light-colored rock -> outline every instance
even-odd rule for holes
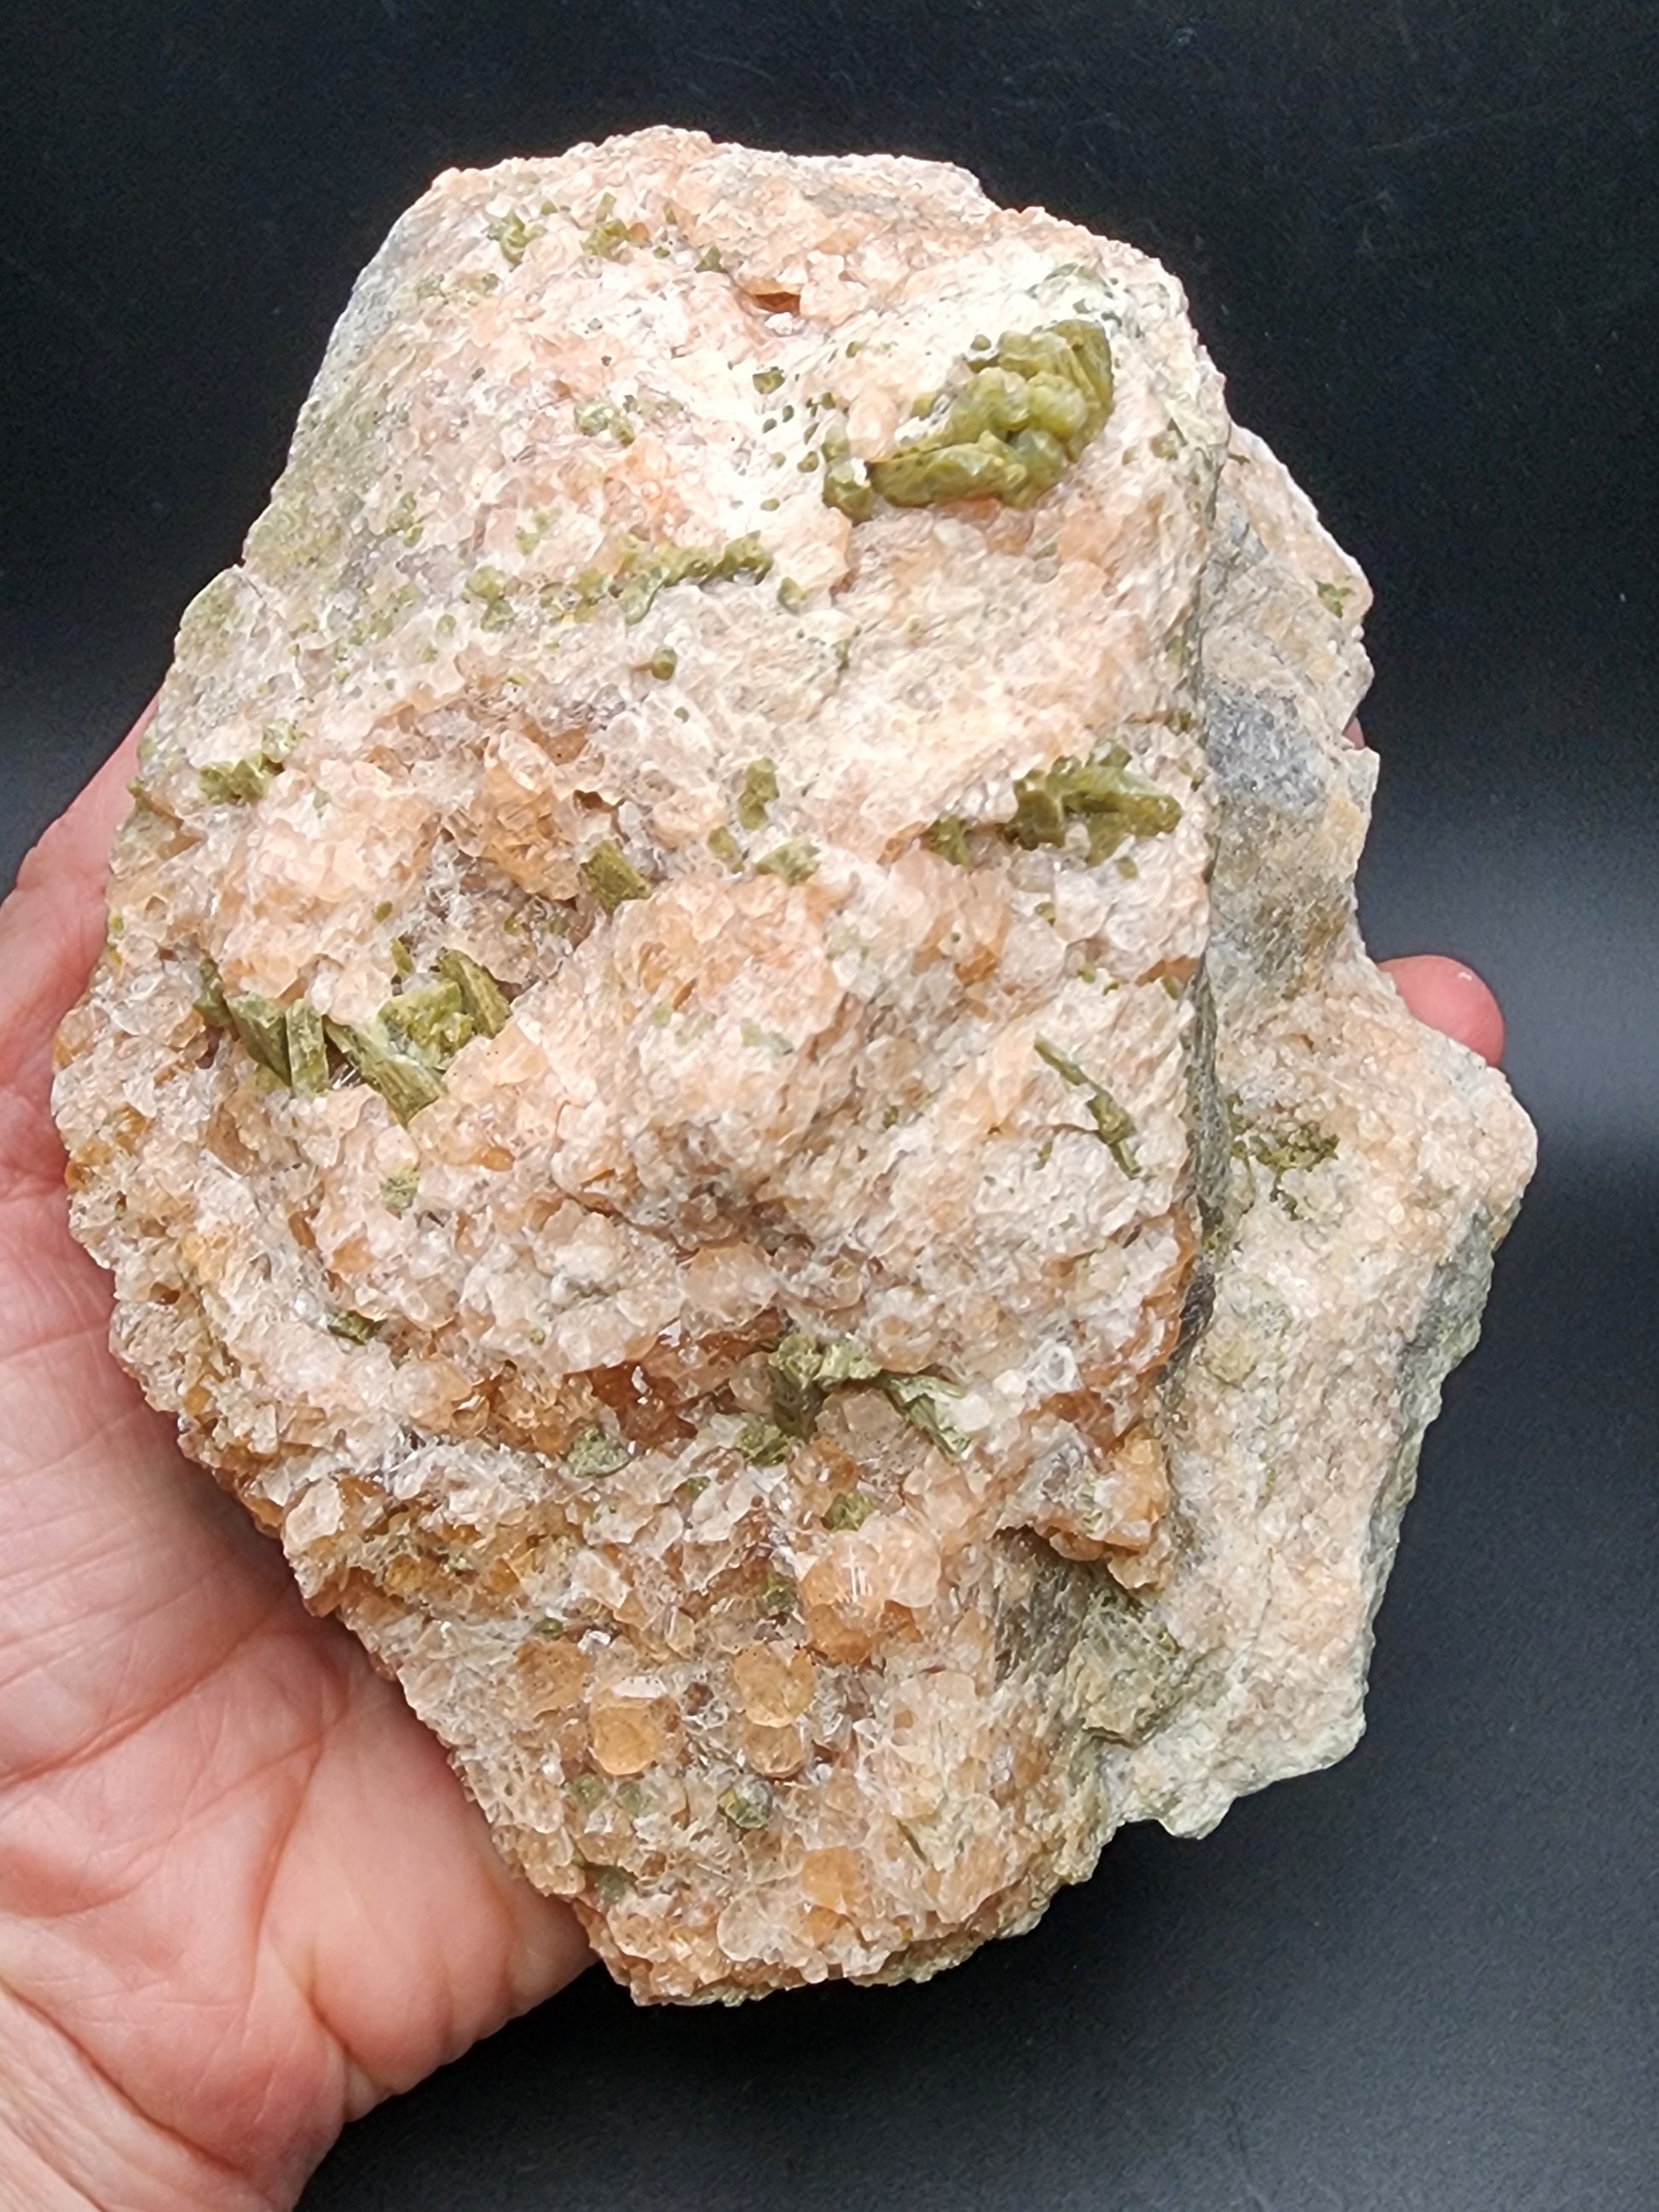
[[[360,280],[246,556],[189,610],[114,863],[110,947],[64,1036],[58,1091],[78,1235],[116,1276],[115,1348],[195,1454],[283,1540],[309,1602],[343,1617],[447,1746],[508,1857],[576,1906],[611,1968],[644,1997],[921,1973],[1032,1918],[1126,1819],[1202,1830],[1242,1791],[1339,1756],[1356,1738],[1371,1621],[1440,1378],[1472,1340],[1496,1243],[1531,1166],[1531,1133],[1499,1076],[1411,1018],[1359,945],[1352,896],[1376,763],[1340,736],[1365,684],[1363,580],[1261,444],[1231,426],[1172,278],[1134,252],[1040,213],[997,210],[961,172],[898,159],[788,160],[663,131],[438,181]]]

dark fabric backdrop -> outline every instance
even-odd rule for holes
[[[0,883],[154,690],[185,599],[237,554],[355,271],[434,172],[665,118],[794,150],[899,149],[963,162],[1003,199],[1041,202],[1158,252],[1184,280],[1238,415],[1278,448],[1376,585],[1370,731],[1385,762],[1361,905],[1375,951],[1452,950],[1481,968],[1505,1000],[1516,1086],[1540,1123],[1544,1166],[1500,1266],[1485,1343],[1449,1388],[1381,1626],[1365,1742],[1340,1769],[1243,1803],[1201,1844],[1130,1832],[1036,1933],[918,1990],[818,1991],[731,2013],[637,2014],[597,1976],[351,2132],[307,2191],[307,2212],[1040,2208],[1040,2212],[1650,2212],[1659,2198],[1659,1881],[1655,1868],[1659,1425],[1653,1318],[1659,1281],[1659,957],[1655,355],[1659,349],[1659,11],[1645,0],[0,0]]]

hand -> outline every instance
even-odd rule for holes
[[[141,2212],[288,2205],[345,2120],[425,2075],[566,1982],[587,1957],[574,1917],[508,1871],[436,1744],[342,1628],[307,1615],[277,1549],[175,1449],[172,1423],[151,1413],[107,1353],[108,1281],[70,1238],[48,1095],[52,1032],[82,987],[102,938],[104,862],[131,773],[137,732],[29,858],[0,915],[0,2204]]]
[[[83,984],[102,938],[104,858],[125,801],[137,731],[31,855],[0,915],[0,2202],[43,2212],[242,2212],[290,2203],[343,2122],[426,2074],[572,1978],[587,1956],[573,1917],[508,1872],[435,1743],[341,1628],[306,1614],[277,1550],[192,1466],[107,1353],[108,1283],[67,1232],[59,1149],[48,1111],[51,1036]],[[1503,1025],[1489,992],[1457,963],[1426,958],[1389,963],[1398,989],[1418,1014],[1495,1060]]]

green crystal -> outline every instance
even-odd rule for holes
[[[328,1072],[326,1044],[321,1016],[303,997],[289,1006],[284,1015],[285,1040],[291,1087],[298,1097],[319,1096],[328,1086]]]
[[[971,374],[943,410],[930,394],[918,400],[913,411],[933,419],[928,430],[890,455],[868,463],[867,483],[890,504],[913,507],[988,495],[1015,507],[1026,507],[1054,485],[1105,423],[1114,403],[1113,368],[1109,344],[1097,325],[1066,320],[1043,331],[1005,333],[994,352],[975,352],[968,364]]]
[[[774,1805],[773,1795],[769,1786],[757,1777],[747,1776],[722,1793],[717,1802],[720,1811],[733,1826],[746,1832],[763,1829],[771,1819]]]
[[[775,764],[769,758],[763,757],[750,763],[745,769],[736,807],[737,818],[741,827],[752,832],[764,823],[769,805],[778,798],[779,788]]]
[[[850,1382],[872,1380],[882,1373],[878,1366],[849,1337],[818,1340],[805,1332],[793,1331],[783,1337],[768,1358],[773,1423],[786,1436],[800,1439],[810,1434],[828,1391]]]
[[[510,1017],[510,1005],[498,983],[480,963],[461,950],[452,948],[441,952],[436,964],[439,974],[458,990],[465,1012],[476,1030],[489,1038],[498,1034]]]
[[[650,884],[629,862],[613,842],[605,841],[581,864],[581,872],[606,914],[612,913],[623,902],[649,896]]]
[[[877,1509],[875,1502],[861,1491],[853,1488],[838,1492],[822,1517],[822,1526],[831,1532],[856,1531]]]
[[[967,823],[962,816],[950,815],[939,817],[924,833],[923,842],[927,848],[951,864],[961,867],[969,866],[971,858],[967,841]]]
[[[287,1085],[291,1081],[286,1017],[283,1009],[270,1000],[256,994],[238,994],[225,1001],[233,1027],[252,1056]]]
[[[361,1079],[384,1097],[397,1117],[404,1123],[441,1095],[442,1085],[439,1073],[422,1059],[398,1048],[379,1020],[368,1025],[346,1025],[325,1021],[326,1037],[348,1061]]]
[[[382,1323],[353,1310],[330,1309],[325,1317],[325,1325],[329,1333],[346,1341],[357,1345],[367,1343],[378,1334]]]
[[[446,976],[440,981],[408,988],[384,1002],[379,1018],[394,1047],[442,1067],[471,1038],[475,1030],[458,983]]]
[[[248,756],[233,762],[205,764],[198,772],[198,785],[203,797],[211,803],[252,803],[264,797],[280,769],[262,756]]]
[[[951,1459],[961,1459],[970,1447],[970,1439],[954,1426],[948,1415],[951,1403],[963,1395],[957,1387],[935,1376],[886,1374],[883,1378],[883,1389],[897,1411]]]
[[[762,1611],[771,1619],[784,1619],[796,1612],[799,1602],[799,1590],[794,1580],[775,1570],[760,1587],[758,1600]]]
[[[1033,1044],[1037,1054],[1068,1084],[1087,1091],[1085,1103],[1101,1141],[1106,1145],[1125,1176],[1139,1177],[1143,1172],[1132,1146],[1137,1125],[1109,1091],[1088,1074],[1076,1061],[1047,1040],[1037,1036]]]
[[[417,1170],[413,1165],[407,1165],[393,1170],[382,1179],[380,1193],[381,1203],[394,1214],[401,1215],[410,1210],[416,1200],[418,1185]]]
[[[774,1423],[756,1418],[744,1422],[734,1438],[734,1448],[748,1464],[767,1468],[781,1464],[787,1458],[791,1443],[789,1436]]]
[[[775,875],[793,884],[799,884],[809,879],[817,870],[818,858],[817,848],[810,840],[800,839],[790,841],[775,848],[756,864],[757,873]]]
[[[516,267],[521,262],[531,242],[544,234],[544,225],[527,223],[521,214],[514,211],[491,221],[486,227],[487,234],[497,246],[509,266]]]
[[[627,1443],[593,1422],[579,1429],[564,1454],[565,1468],[577,1480],[599,1480],[617,1472],[629,1462],[630,1455]]]
[[[223,991],[222,978],[215,963],[210,958],[204,957],[199,965],[198,988],[193,1002],[198,1012],[210,1026],[227,1030],[234,1030],[235,1026]]]
[[[1152,836],[1172,832],[1182,816],[1180,803],[1129,767],[1127,749],[1115,744],[1085,762],[1063,756],[1048,769],[1019,777],[1015,785],[1016,811],[1003,834],[1026,848],[1063,846],[1073,820],[1085,825],[1091,866],[1103,862],[1128,836]]]

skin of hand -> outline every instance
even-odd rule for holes
[[[438,1747],[342,1628],[306,1613],[277,1549],[177,1450],[171,1422],[152,1413],[106,1351],[110,1285],[68,1234],[60,1150],[48,1105],[53,1030],[80,993],[102,941],[105,860],[126,797],[143,723],[29,857],[0,914],[0,2208],[9,2212],[258,2212],[289,2205],[344,2122],[416,2081],[571,1978],[588,1960],[574,1918],[507,1869]],[[1504,1030],[1492,994],[1461,963],[1426,957],[1388,963],[1397,989],[1418,1015],[1495,1061]]]

